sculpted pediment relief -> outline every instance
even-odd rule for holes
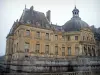
[[[93,31],[89,28],[82,28],[81,31],[86,31],[91,32]]]

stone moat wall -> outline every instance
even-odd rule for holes
[[[12,60],[12,62],[10,62],[10,67],[8,68],[10,68],[12,72],[27,72],[31,73],[34,72],[32,73],[39,72],[37,73],[42,72],[44,73],[53,72],[51,73],[56,72],[72,72],[87,71],[99,71],[100,69],[100,60],[98,56],[98,58],[96,57],[91,58],[89,57],[81,57],[70,59],[55,58],[39,57],[28,57],[26,58],[25,58],[17,60]]]

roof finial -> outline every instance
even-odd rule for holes
[[[75,8],[76,10],[76,6],[75,4]]]
[[[74,0],[75,10],[76,8],[76,0]]]
[[[26,8],[26,3],[25,5],[25,10]]]

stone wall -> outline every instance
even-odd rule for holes
[[[28,58],[24,58],[19,60],[13,60],[11,63],[10,69],[17,71],[19,70],[25,72],[34,72],[32,73],[37,72],[45,72],[43,73],[48,72],[68,72],[83,71],[96,71],[100,70],[100,61],[99,57],[92,57],[94,58],[88,57],[77,57],[77,59],[73,58],[75,59],[63,59],[57,58],[59,59],[55,58],[57,59],[52,58],[44,57],[46,58],[40,57],[26,57]]]
[[[90,71],[87,71],[83,72],[67,72],[55,73],[4,73],[6,74],[1,73],[4,75],[100,75],[100,72],[96,73],[98,72],[94,72],[94,73]]]

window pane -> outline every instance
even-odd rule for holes
[[[26,30],[26,35],[29,36],[30,35],[30,31],[28,30]]]
[[[83,37],[83,41],[85,39],[84,35]]]
[[[49,39],[49,33],[46,33],[46,39]]]
[[[37,38],[40,37],[40,32],[37,32]]]
[[[29,52],[29,43],[26,42],[24,46],[25,50],[25,52]]]
[[[62,56],[65,56],[65,52],[62,52]]]
[[[87,36],[87,41],[89,39]]]
[[[58,55],[58,46],[55,46],[55,54]]]
[[[70,36],[68,36],[68,41],[70,41]]]
[[[39,53],[40,48],[40,44],[36,44],[36,52]]]
[[[62,56],[65,56],[65,47],[62,47]]]
[[[45,53],[48,54],[49,54],[49,45],[46,45],[45,48]]]
[[[75,36],[75,40],[78,40],[78,36]]]
[[[62,47],[62,52],[65,52],[65,47]]]
[[[58,35],[55,35],[55,40],[58,40]]]
[[[71,55],[71,47],[68,47],[68,55]]]

